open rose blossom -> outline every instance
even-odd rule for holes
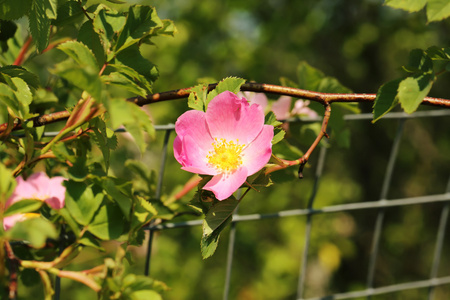
[[[50,178],[43,172],[39,172],[32,175],[25,180],[20,176],[16,178],[17,184],[13,193],[6,203],[5,208],[6,208],[19,201],[26,199],[31,199],[40,200],[45,202],[54,209],[59,209],[64,207],[65,203],[65,196],[66,188],[61,184],[66,178],[58,176]],[[16,214],[4,218],[3,223],[4,230],[7,230],[13,226],[16,222],[25,220],[25,219],[36,216],[36,214]]]
[[[240,98],[231,92],[225,91],[211,100],[206,112],[194,110],[188,111],[180,116],[175,125],[177,136],[174,142],[174,156],[181,165],[183,170],[194,173],[214,176],[202,189],[213,191],[218,200],[223,200],[229,197],[245,182],[247,177],[261,170],[270,159],[272,150],[273,126],[264,124],[264,113],[262,107],[257,104],[250,105],[245,98]]]

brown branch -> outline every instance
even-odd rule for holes
[[[336,102],[356,102],[360,103],[367,102],[374,102],[377,94],[361,94],[351,93],[347,94],[331,93],[323,93],[288,87],[269,84],[265,84],[249,82],[242,85],[240,90],[291,96],[294,97],[318,102],[324,105]],[[180,99],[188,97],[192,88],[192,87],[152,94],[145,97],[134,97],[126,99],[128,101],[141,106],[164,101]],[[32,118],[28,121],[33,121],[33,128],[68,119],[70,114],[67,110]],[[441,98],[425,97],[421,104],[450,108],[450,100]],[[16,122],[12,130],[17,130],[22,128],[22,124]],[[0,133],[4,132],[7,128],[7,124],[0,124]],[[211,84],[207,87],[209,91],[215,88],[218,84]]]
[[[302,170],[304,166],[308,161],[310,156],[315,149],[317,147],[324,136],[328,138],[326,131],[331,114],[331,106],[328,102],[324,102],[325,110],[321,128],[321,132],[318,135],[315,140],[304,155],[300,158],[296,160],[286,160],[278,158],[276,159],[281,163],[268,167],[265,172],[267,174],[293,166],[300,165],[298,174],[299,178],[303,178]]]
[[[8,261],[9,261],[9,275],[10,279],[9,284],[9,293],[8,298],[9,300],[13,300],[17,299],[18,273],[18,266],[20,262],[20,261],[14,254],[11,246],[9,242],[5,240],[4,245],[4,247]]]

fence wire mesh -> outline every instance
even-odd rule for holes
[[[224,279],[222,299],[230,299],[230,292],[233,288],[233,268],[235,264],[237,243],[236,236],[239,232],[240,223],[249,222],[260,222],[267,219],[281,219],[290,217],[305,218],[306,225],[303,232],[294,233],[302,236],[302,251],[297,254],[300,259],[297,285],[290,288],[296,292],[296,299],[308,300],[319,299],[370,299],[379,295],[389,295],[409,290],[426,289],[426,298],[439,300],[435,293],[437,286],[450,285],[450,274],[448,270],[439,272],[443,257],[448,261],[448,254],[444,250],[450,205],[450,165],[443,166],[449,178],[445,189],[441,193],[411,197],[389,198],[390,191],[399,157],[399,151],[406,122],[412,119],[424,118],[431,119],[450,116],[450,112],[445,110],[431,110],[418,112],[410,115],[402,113],[390,113],[383,119],[392,119],[399,123],[394,135],[389,156],[386,161],[382,184],[377,199],[332,205],[321,205],[316,202],[319,189],[327,189],[327,186],[320,185],[325,169],[327,155],[330,149],[324,146],[316,151],[316,160],[311,164],[316,168],[311,192],[305,208],[297,208],[265,213],[241,214],[235,211],[230,229],[228,233],[226,260],[223,266]],[[376,216],[370,241],[370,252],[367,260],[358,262],[362,269],[367,269],[365,284],[351,290],[323,295],[313,295],[306,293],[308,277],[308,271],[311,255],[311,238],[312,230],[316,227],[320,227],[320,220],[315,221],[321,215],[346,212],[351,212],[374,211]],[[380,259],[380,251],[382,247],[382,237],[386,222],[386,214],[391,208],[438,204],[442,207],[439,216],[435,216],[439,221],[435,235],[433,255],[428,277],[420,280],[412,280],[381,286],[376,284],[377,270],[377,265]],[[162,235],[168,230],[200,227],[203,220],[195,219],[186,221],[151,224],[146,228],[150,233],[147,247],[146,260],[144,271],[146,275],[152,275],[150,267],[152,260],[156,259],[152,253],[152,248],[158,244],[155,234]],[[156,130],[165,131],[161,157],[160,174],[155,197],[160,197],[165,178],[164,173],[167,162],[167,155],[174,126],[158,126]],[[346,115],[345,120],[352,122],[371,120],[372,114]],[[375,137],[371,137],[367,143],[368,148],[375,141]],[[448,134],[448,128],[442,128],[443,132]],[[447,164],[449,160],[445,160],[440,164]],[[448,158],[449,152],[442,155]],[[409,228],[404,228],[405,235]],[[367,159],[368,164],[374,163]],[[392,299],[390,298],[375,298],[379,299]]]

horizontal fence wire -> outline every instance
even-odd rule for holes
[[[386,170],[379,200],[326,206],[317,208],[313,205],[319,184],[326,155],[326,146],[320,149],[319,158],[317,164],[313,192],[305,209],[294,209],[278,211],[273,213],[240,215],[236,210],[233,215],[227,251],[227,259],[225,269],[225,282],[223,291],[223,299],[227,300],[229,296],[233,259],[234,248],[236,243],[235,238],[238,223],[271,219],[301,216],[306,216],[306,227],[304,235],[304,245],[298,278],[297,295],[297,300],[311,300],[352,299],[364,297],[369,299],[373,296],[415,289],[428,288],[428,299],[433,300],[435,286],[450,284],[450,276],[444,277],[437,277],[438,269],[441,260],[443,244],[445,237],[445,230],[448,222],[450,201],[450,177],[446,192],[441,194],[395,199],[386,199],[392,180],[392,176],[403,131],[403,124],[406,119],[443,117],[450,116],[450,110],[431,110],[408,114],[401,112],[389,113],[382,118],[387,119],[398,119],[399,123]],[[314,215],[342,212],[358,211],[361,210],[378,210],[377,216],[374,227],[374,231],[367,275],[366,289],[343,293],[337,293],[323,297],[303,298],[311,230],[313,226],[312,220]],[[379,287],[373,287],[375,270],[380,242],[380,235],[383,228],[385,209],[389,208],[432,203],[445,203],[440,218],[436,239],[431,272],[429,279]],[[200,226],[204,223],[202,219],[185,221],[151,224],[143,229],[150,230],[150,236],[147,253],[147,260],[145,274],[149,275],[149,269],[154,232],[173,229]],[[169,140],[167,133],[163,146],[162,160],[158,185],[161,187]],[[344,116],[344,120],[350,121],[365,120],[373,120],[373,114],[354,114]],[[287,120],[289,122],[312,122],[321,121],[321,118],[296,118]],[[170,132],[174,129],[174,125],[170,124],[165,126],[157,126],[156,130]]]

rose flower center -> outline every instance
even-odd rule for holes
[[[242,163],[242,159],[241,154],[244,145],[239,145],[237,139],[236,142],[232,141],[228,141],[224,139],[219,140],[215,137],[213,145],[212,143],[213,149],[207,154],[208,163],[214,167],[218,170],[224,173],[229,173],[234,171],[240,167]]]

